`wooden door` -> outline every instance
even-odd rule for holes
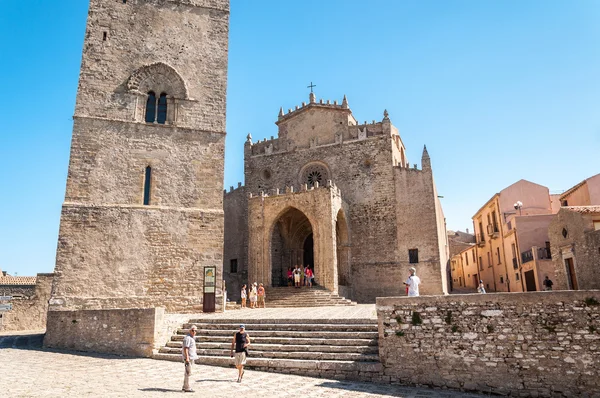
[[[565,263],[569,288],[571,290],[578,290],[578,284],[575,272],[573,258],[565,258]]]

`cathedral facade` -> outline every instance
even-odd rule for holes
[[[313,269],[317,283],[333,293],[364,303],[374,302],[378,296],[396,296],[406,294],[402,283],[408,276],[413,265],[422,279],[421,294],[442,294],[447,291],[446,282],[447,243],[444,217],[437,194],[427,149],[423,150],[420,169],[409,164],[402,139],[385,110],[382,121],[359,123],[353,115],[345,95],[341,103],[319,100],[311,93],[307,102],[285,113],[281,108],[277,122],[278,138],[254,142],[249,134],[244,150],[244,168],[245,184],[224,192],[225,229],[224,274],[230,299],[238,299],[241,284],[255,281],[270,286],[287,286],[287,269],[300,263]]]

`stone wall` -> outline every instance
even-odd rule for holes
[[[600,291],[553,292],[457,295],[450,296],[392,297],[377,299],[380,353],[385,381],[440,387],[514,396],[600,396]]]
[[[165,342],[163,338],[156,342],[156,331],[162,329],[164,314],[164,308],[153,308],[61,311],[52,311],[48,312],[47,331],[44,341],[44,347],[79,351],[109,353],[128,356],[152,357],[154,346]]]
[[[62,309],[141,308],[149,306],[165,306],[169,312],[202,312],[204,267],[210,265],[217,267],[216,281],[222,281],[222,212],[152,206],[123,207],[119,206],[87,206],[65,205],[62,213],[57,254],[56,278],[54,282],[51,310]],[[217,311],[222,307],[222,293],[221,284],[217,283]]]
[[[26,289],[22,286],[15,286],[9,290],[4,287],[0,287],[0,295],[12,295],[13,299],[9,303],[13,305],[11,311],[0,312],[2,318],[0,324],[0,331],[4,332],[13,331],[36,330],[43,330],[46,326],[46,316],[48,308],[48,301],[50,297],[52,282],[54,274],[37,274],[37,281],[35,286]]]
[[[224,241],[223,274],[226,282],[227,294],[227,298],[231,301],[241,301],[241,286],[248,283],[248,263],[247,259],[248,243],[248,213],[247,194],[244,186],[236,189],[232,189],[228,192],[224,193]],[[231,272],[231,264],[232,260],[237,260],[237,272]]]

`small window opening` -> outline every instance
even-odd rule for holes
[[[568,232],[566,228],[563,228],[562,231],[562,236],[565,238],[567,238],[568,234]]]
[[[504,283],[504,279],[503,276],[500,276],[500,283],[503,284]]]
[[[146,112],[145,119],[146,123],[154,123],[156,115],[156,97],[155,92],[151,91],[148,93],[148,97],[146,107]]]
[[[146,205],[150,205],[151,180],[151,176],[152,170],[150,166],[147,166],[145,170],[144,191],[143,204]]]
[[[126,4],[127,2],[127,0],[122,0],[123,4]]]
[[[238,271],[238,264],[237,259],[231,259],[230,262],[230,273],[237,273]]]
[[[519,273],[516,273],[515,276],[516,280],[519,281],[520,279]]]
[[[167,94],[163,93],[161,93],[161,94],[158,101],[158,106],[157,123],[161,124],[165,124],[167,117]]]
[[[418,249],[409,249],[409,263],[413,264],[419,262],[418,255]]]
[[[103,33],[103,41],[106,41],[107,39],[107,33],[105,30]]]

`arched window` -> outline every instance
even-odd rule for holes
[[[146,110],[145,119],[146,123],[154,123],[154,122],[156,118],[156,97],[155,92],[151,91],[148,93],[148,97],[146,106]]]
[[[162,92],[159,98],[158,103],[157,123],[161,124],[165,124],[165,123],[167,119],[167,94]]]
[[[150,205],[151,183],[151,176],[152,170],[150,166],[147,166],[145,170],[144,188],[143,199],[143,204],[146,205]]]

